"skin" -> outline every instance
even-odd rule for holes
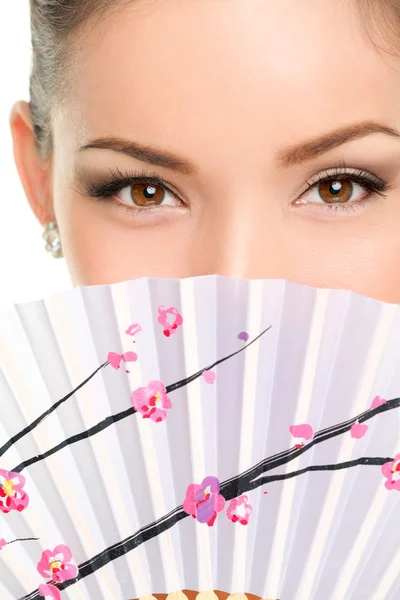
[[[399,59],[378,51],[367,34],[355,5],[349,1],[281,0],[139,0],[105,18],[85,35],[76,34],[80,49],[70,48],[69,93],[55,108],[53,117],[54,155],[44,161],[35,150],[28,104],[19,101],[13,108],[10,119],[17,167],[32,209],[42,224],[57,219],[73,285],[94,285],[141,277],[185,277],[212,273],[245,278],[282,278],[317,287],[344,288],[388,302],[400,303],[400,139],[393,131],[400,131],[400,90]],[[84,184],[111,181],[109,169],[161,176],[179,196],[177,203],[133,212],[132,187],[114,195],[114,201],[98,202],[87,194]],[[354,186],[353,199],[366,198],[363,207],[348,201],[347,210],[334,210],[322,200],[318,186],[309,191],[311,181],[327,170],[344,165],[349,169],[367,171],[389,184],[385,199]],[[175,154],[193,165],[192,172],[180,172],[167,165],[158,166],[111,149],[78,149],[98,138],[119,138]],[[350,138],[339,146],[325,145],[325,153],[302,156],[298,150],[295,163],[282,164],[288,150],[342,128],[372,121],[393,133],[375,132]],[[351,185],[351,174],[339,178],[343,185]],[[174,196],[168,193],[166,202],[174,203]],[[294,204],[303,197],[304,204]]]

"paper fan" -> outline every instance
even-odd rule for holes
[[[228,595],[243,594],[282,600],[399,600],[400,587],[400,307],[341,290],[320,290],[279,280],[244,280],[210,276],[178,280],[142,279],[110,285],[77,288],[45,299],[11,307],[0,315],[0,392],[1,396],[0,453],[0,599],[125,600],[194,589],[201,599],[216,598],[212,589]]]

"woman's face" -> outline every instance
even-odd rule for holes
[[[248,278],[283,278],[318,287],[345,288],[390,302],[400,302],[400,77],[398,60],[379,53],[364,30],[354,2],[331,0],[138,0],[105,19],[81,39],[70,73],[69,93],[55,114],[53,126],[55,148],[52,167],[51,198],[61,234],[64,251],[74,286],[110,283],[143,276],[182,277],[213,273]]]

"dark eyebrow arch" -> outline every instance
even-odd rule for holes
[[[146,145],[142,145],[136,142],[117,137],[103,138],[96,139],[83,146],[78,149],[79,152],[89,149],[105,149],[125,154],[131,157],[150,164],[178,171],[186,175],[191,175],[197,172],[196,167],[185,159],[173,153],[157,149]]]
[[[372,134],[383,133],[395,137],[400,137],[400,133],[394,129],[382,124],[371,121],[367,121],[346,126],[320,136],[314,139],[294,145],[279,152],[277,156],[278,163],[285,168],[313,159],[346,143]]]

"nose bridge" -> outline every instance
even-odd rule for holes
[[[246,186],[240,190],[231,191],[227,197],[210,211],[210,221],[205,226],[204,234],[208,250],[207,255],[209,263],[208,269],[230,277],[244,277],[248,278],[269,277],[284,277],[286,272],[285,257],[284,215],[280,207],[268,197],[270,190],[253,185],[249,181]]]

